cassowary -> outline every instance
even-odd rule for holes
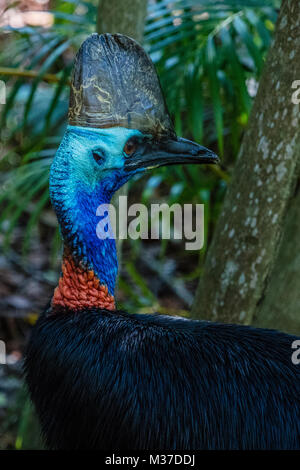
[[[122,35],[92,34],[82,45],[76,57],[71,86],[68,126],[52,164],[50,175],[50,196],[59,222],[64,243],[64,250],[61,275],[50,304],[33,329],[25,360],[25,374],[31,398],[37,411],[46,445],[52,449],[138,449],[142,450],[249,449],[300,449],[300,367],[292,363],[292,343],[297,337],[271,330],[156,315],[130,314],[116,308],[114,294],[117,271],[117,258],[115,242],[112,238],[98,237],[96,228],[99,221],[96,208],[101,204],[108,204],[115,192],[134,175],[162,165],[193,163],[215,163],[217,159],[213,152],[195,143],[176,136],[166,108],[154,67],[146,53],[135,41]]]

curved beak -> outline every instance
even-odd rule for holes
[[[215,164],[219,162],[218,156],[210,150],[192,141],[182,138],[178,138],[164,140],[158,141],[150,140],[143,145],[142,149],[132,156],[125,160],[125,171],[147,170],[163,166],[178,164]]]

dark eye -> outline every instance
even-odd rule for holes
[[[93,153],[92,154],[95,161],[99,164],[101,164],[104,159],[104,154],[102,150],[95,150],[91,152]]]
[[[131,156],[137,149],[138,146],[138,142],[136,138],[130,138],[126,143],[123,150],[127,156]]]

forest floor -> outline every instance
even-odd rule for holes
[[[22,231],[18,228],[14,234],[14,240],[8,251],[4,251],[0,256],[0,340],[4,341],[6,350],[6,365],[0,364],[0,449],[14,449],[23,403],[22,359],[26,342],[30,333],[31,328],[50,297],[57,274],[48,268],[48,249],[36,236],[25,265],[18,250],[22,236]],[[0,239],[0,243],[4,241]]]

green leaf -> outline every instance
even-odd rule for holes
[[[221,99],[221,94],[220,85],[217,74],[216,51],[214,41],[212,37],[209,37],[207,43],[206,54],[205,58],[209,79],[209,84],[211,92],[213,110],[216,128],[218,143],[219,151],[222,156],[223,152],[223,115]]]
[[[247,48],[249,53],[255,64],[257,69],[257,72],[260,73],[262,68],[263,63],[263,59],[261,54],[258,48],[254,42],[253,38],[248,29],[247,24],[240,18],[242,17],[236,16],[233,23],[236,30],[243,40]]]

